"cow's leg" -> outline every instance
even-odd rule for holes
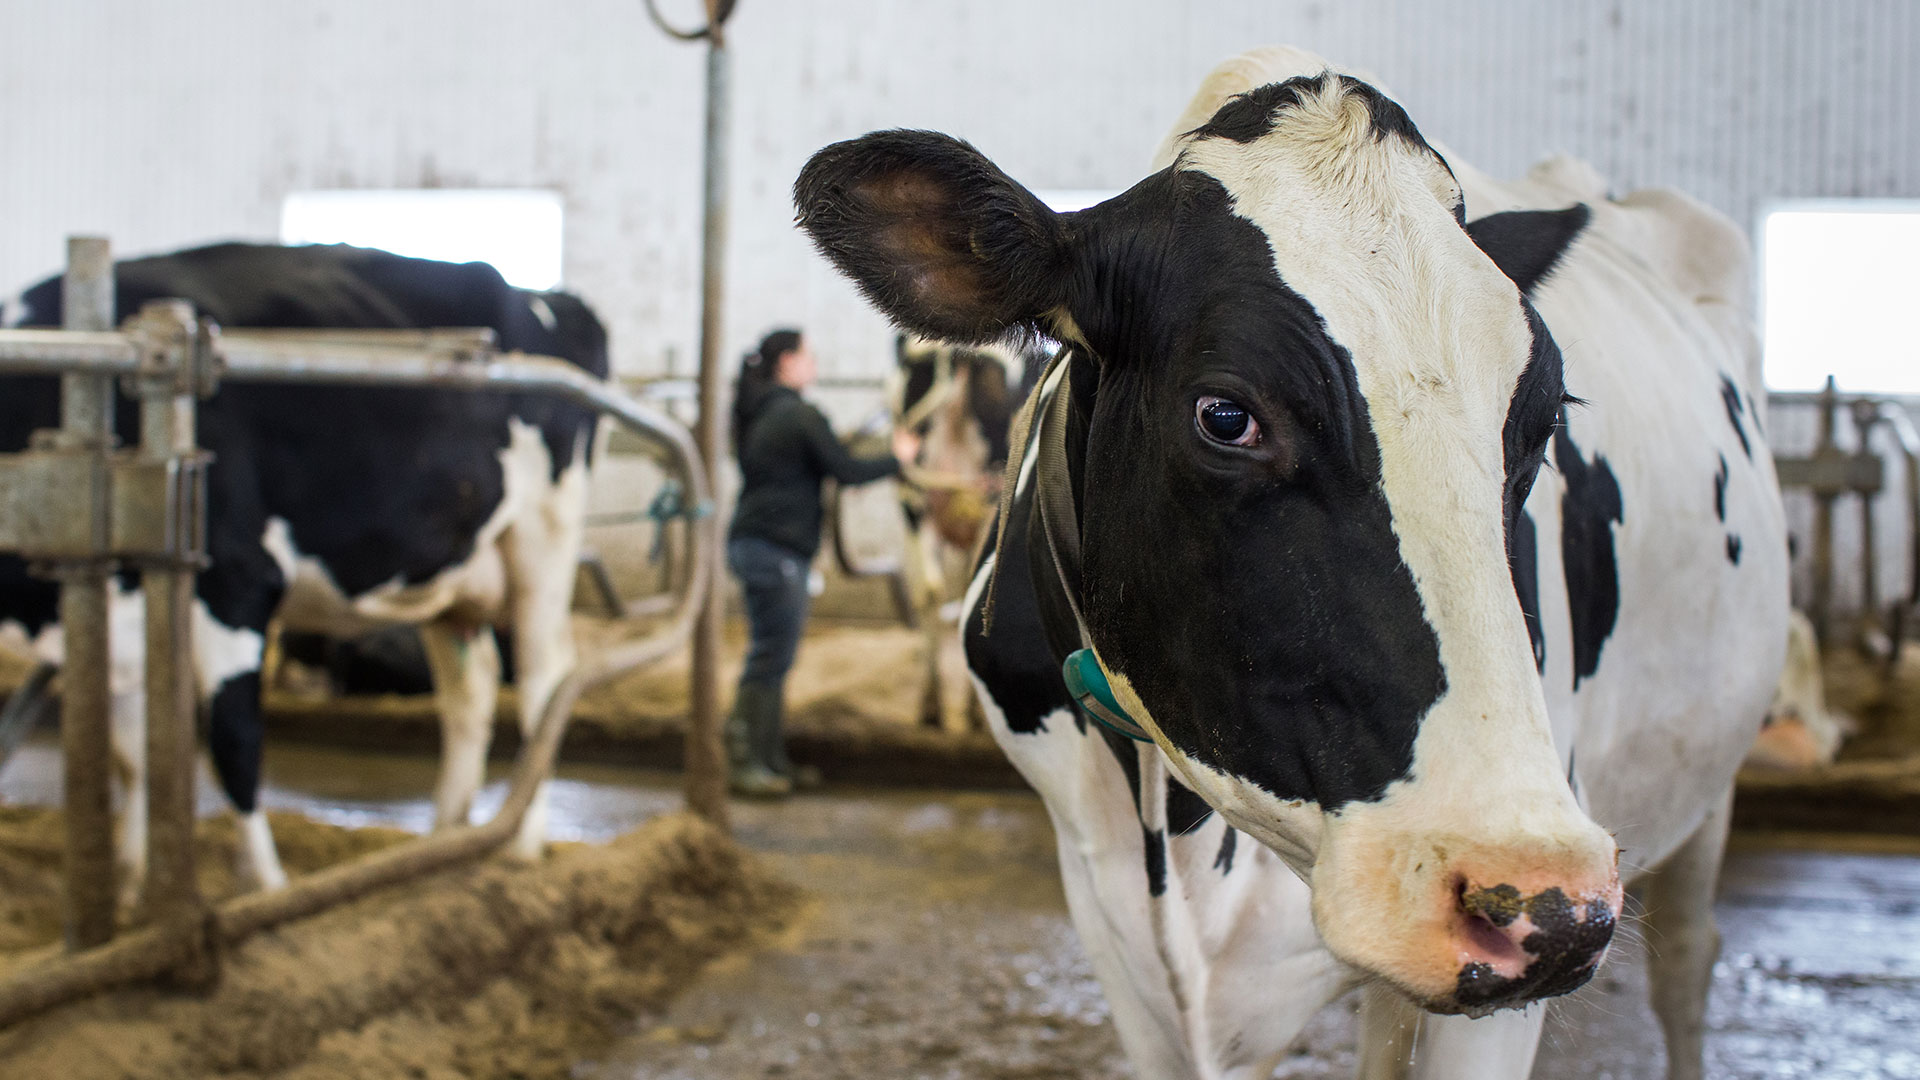
[[[241,883],[264,889],[279,889],[287,883],[259,798],[262,772],[263,723],[261,713],[261,669],[266,628],[280,594],[276,575],[271,588],[252,582],[220,581],[210,586],[206,579],[218,570],[202,576],[201,596],[213,593],[234,622],[228,622],[204,600],[193,607],[194,652],[208,720],[207,743],[215,774],[239,818],[240,837],[236,873]],[[237,602],[229,589],[244,590],[246,603]]]
[[[435,829],[467,823],[474,796],[483,781],[501,673],[501,660],[492,627],[445,619],[423,624],[419,631],[431,675],[443,732],[441,769],[435,795]]]
[[[555,484],[538,499],[533,510],[517,519],[504,535],[508,559],[516,686],[522,734],[531,740],[553,691],[575,665],[576,653],[570,618],[577,560],[584,533],[586,468],[583,457],[567,468]],[[527,811],[510,853],[531,861],[542,854],[547,831],[547,793],[544,781]]]
[[[1690,838],[1650,877],[1645,892],[1652,1004],[1664,1030],[1670,1080],[1698,1080],[1703,1074],[1704,1013],[1714,965],[1721,947],[1712,907],[1729,827],[1732,792],[1730,788]]]
[[[136,904],[143,888],[148,846],[148,813],[146,775],[145,612],[144,596],[138,589],[127,591],[116,588],[110,607],[111,699],[111,742],[114,774],[121,783],[123,797],[117,832],[116,863],[119,872],[119,902],[129,909]]]
[[[1531,1072],[1545,1017],[1545,1005],[1537,1004],[1525,1008],[1509,1010],[1477,1019],[1460,1016],[1425,1015],[1416,1021],[1411,1060],[1404,1072],[1382,1072],[1378,1076],[1419,1080],[1527,1080]],[[1365,1074],[1371,1080],[1376,1074]]]
[[[940,668],[941,648],[947,636],[938,612],[937,604],[923,605],[921,625],[925,662],[923,668],[923,688],[919,711],[919,721],[922,726],[938,730],[944,727],[943,706],[943,681]]]
[[[1373,983],[1363,991],[1360,1016],[1359,1065],[1356,1080],[1405,1080],[1411,1065],[1415,1042],[1426,1014],[1403,995],[1383,985]]]
[[[920,725],[938,729],[945,725],[945,708],[940,702],[947,696],[941,675],[941,646],[947,642],[947,631],[941,620],[941,600],[947,591],[947,579],[941,568],[941,539],[933,527],[933,516],[920,520],[920,530],[914,534],[914,546],[921,568],[914,602],[920,609],[920,649],[926,656],[920,691]]]

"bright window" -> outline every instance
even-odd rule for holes
[[[428,189],[424,190],[341,190],[297,192],[287,196],[282,209],[281,240],[287,244],[340,243],[383,249],[400,255],[454,262],[484,261],[493,265],[509,283],[526,289],[551,290],[561,283],[562,201],[557,191],[496,189]]]
[[[1914,332],[1916,310],[1920,310],[1920,202],[1862,201],[1787,203],[1765,215],[1761,229],[1766,381],[1773,390],[1818,390],[1831,373],[1843,391],[1920,394],[1920,336]]]
[[[1084,209],[1114,197],[1122,192],[1117,189],[1046,189],[1035,191],[1036,195],[1051,209],[1058,213],[1072,212]]]

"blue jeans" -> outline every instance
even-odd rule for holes
[[[809,608],[809,563],[800,554],[773,542],[750,536],[732,538],[727,545],[728,566],[743,584],[750,634],[750,647],[740,681],[780,689],[793,662]]]

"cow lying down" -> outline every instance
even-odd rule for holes
[[[1584,985],[1607,953],[1628,884],[1644,887],[1654,985],[1675,1078],[1700,1076],[1703,999],[1718,946],[1710,909],[1735,771],[1766,710],[1786,644],[1787,553],[1781,504],[1761,425],[1744,238],[1722,217],[1670,191],[1614,198],[1584,165],[1557,159],[1514,184],[1491,181],[1435,145],[1383,91],[1294,49],[1263,49],[1216,69],[1175,127],[1152,173],[1126,193],[1078,213],[1057,214],[965,143],[931,132],[885,131],[821,150],[795,184],[801,226],[891,319],[912,332],[963,342],[1038,331],[1068,344],[1017,427],[1005,511],[974,577],[963,644],[996,738],[1048,803],[1070,908],[1141,1077],[1266,1078],[1315,1009],[1364,985],[1362,1075],[1521,1079],[1530,1071],[1546,999]]]
[[[193,643],[213,769],[243,824],[241,878],[271,887],[285,882],[258,800],[261,766],[260,667],[269,623],[347,636],[394,622],[418,625],[433,674],[445,749],[435,800],[438,824],[464,821],[483,773],[502,665],[491,628],[512,627],[520,720],[529,729],[575,658],[568,613],[584,518],[585,481],[595,414],[544,395],[409,388],[228,383],[200,407],[200,443],[214,454],[208,486],[210,566],[197,579]],[[598,377],[606,374],[606,336],[597,318],[575,297],[515,290],[486,264],[453,265],[346,247],[282,247],[224,244],[116,265],[119,317],[156,298],[182,297],[226,327],[319,328],[492,327],[502,349],[562,356]],[[129,793],[119,847],[125,893],[137,891],[144,863],[142,613],[138,590],[121,589],[113,607],[115,761]],[[48,660],[59,661],[56,587],[27,575],[19,559],[0,556],[0,614]],[[0,451],[24,449],[30,430],[58,426],[58,382],[53,377],[0,378]],[[58,279],[28,289],[17,323],[58,326],[62,316]],[[545,832],[544,797],[530,811],[514,850],[529,858],[540,851]],[[122,441],[137,440],[135,404],[123,398],[117,424]]]

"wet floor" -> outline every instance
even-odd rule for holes
[[[576,1068],[581,1080],[665,1080],[762,1077],[815,1080],[853,1076],[986,1080],[1130,1077],[1103,1002],[1066,919],[1045,812],[1036,799],[1018,794],[830,791],[785,802],[737,806],[738,836],[817,899],[787,943],[714,969],[661,1016],[637,1017],[631,1035]],[[1718,909],[1726,945],[1709,1008],[1708,1076],[1727,1079],[1920,1080],[1920,843],[1838,837],[1740,836],[1729,858]],[[1638,943],[1630,941],[1588,989],[1554,1004],[1535,1077],[1593,1080],[1664,1077],[1658,1029],[1647,1006]],[[423,830],[430,822],[431,761],[277,746],[269,751],[266,803],[341,824],[385,823]],[[679,804],[673,776],[568,766],[554,785],[554,833],[568,839],[604,839]],[[1338,1002],[1323,1012],[1276,1076],[1309,1080],[1350,1076],[1354,1062],[1352,1003]],[[0,771],[0,802],[47,802],[58,798],[57,750],[34,743]],[[489,813],[505,789],[498,781],[485,792],[480,812]]]

